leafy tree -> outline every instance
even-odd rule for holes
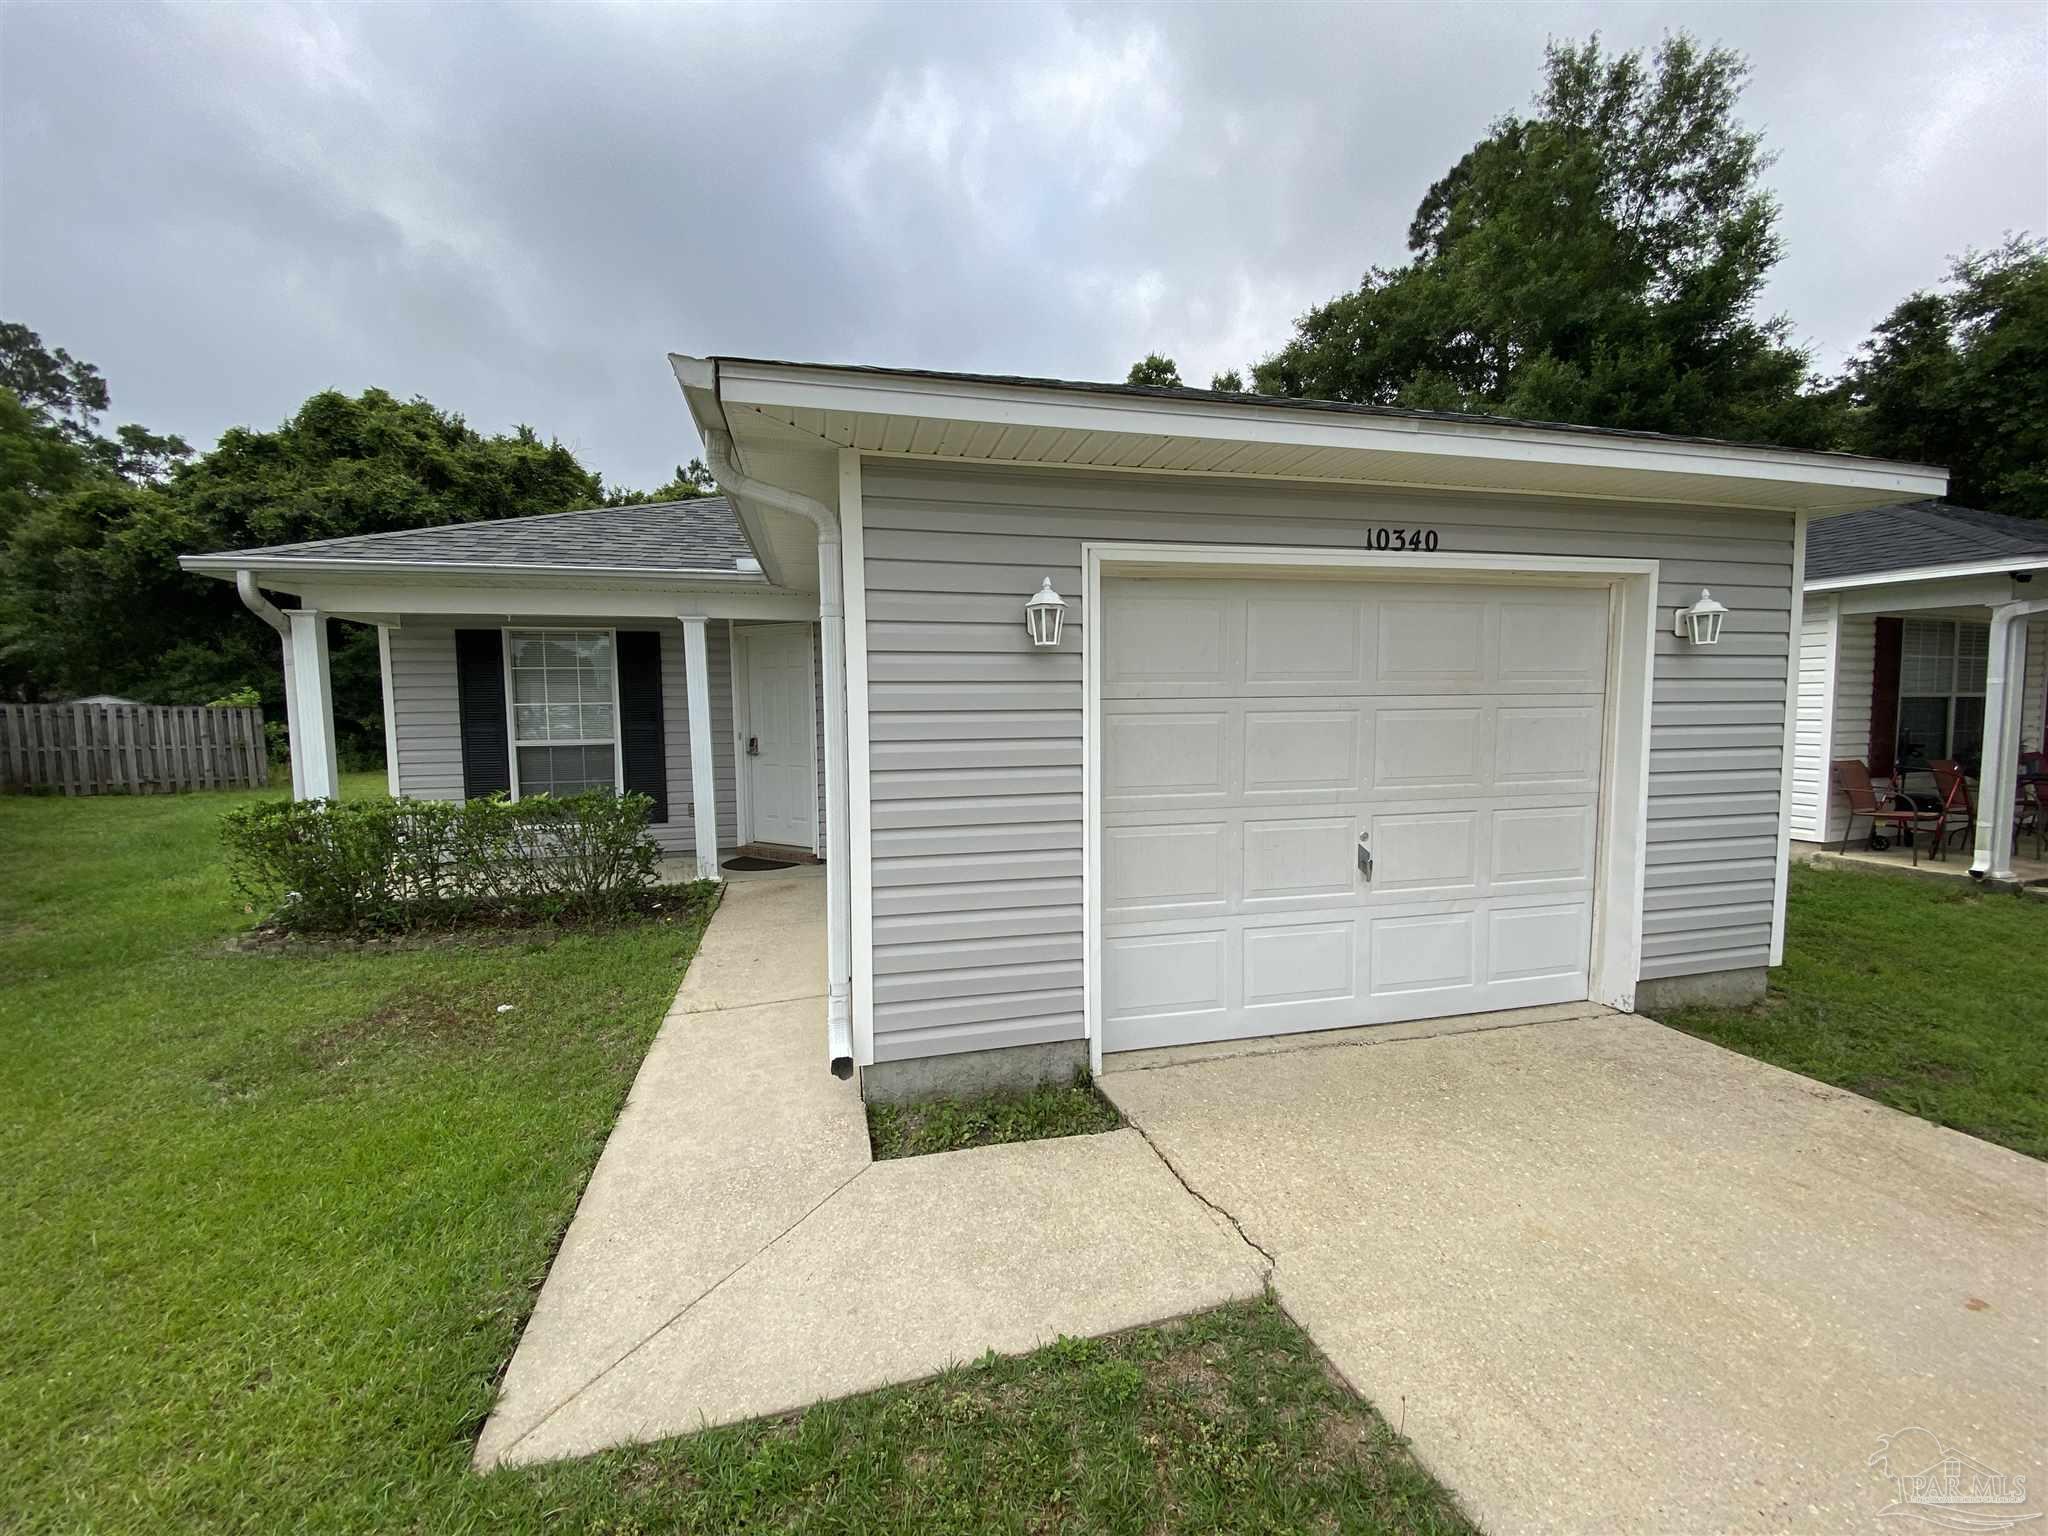
[[[677,466],[674,478],[669,482],[651,491],[638,491],[615,488],[605,492],[602,503],[605,507],[619,507],[698,498],[716,494],[715,478],[701,458],[693,457],[687,466]]]
[[[1832,400],[1807,389],[1809,357],[1788,343],[1789,322],[1757,317],[1754,306],[1780,251],[1775,200],[1759,184],[1769,161],[1758,136],[1733,115],[1748,67],[1739,54],[1679,34],[1667,39],[1648,62],[1641,51],[1607,54],[1596,37],[1580,46],[1551,45],[1533,116],[1506,116],[1423,196],[1409,231],[1410,262],[1368,271],[1358,287],[1301,316],[1292,340],[1254,368],[1255,387],[1264,392],[1820,446],[1833,432]]]
[[[48,351],[35,331],[18,322],[0,322],[0,386],[11,391],[22,408],[68,441],[84,445],[95,438],[98,417],[108,409],[111,395],[96,366],[73,359],[63,348]]]
[[[1245,383],[1242,375],[1238,369],[1228,369],[1213,375],[1210,384],[1211,390],[1233,393],[1241,393],[1245,391]]]
[[[1145,358],[1133,364],[1125,381],[1132,385],[1177,388],[1184,386],[1174,359],[1158,353],[1149,353]]]
[[[1837,391],[1847,410],[1844,447],[1881,456],[1941,464],[1951,469],[1951,500],[2020,516],[2048,517],[2048,241],[2014,235],[1990,252],[1970,252],[1955,261],[1943,288],[1916,292],[1894,308],[1847,366]]]
[[[10,388],[0,388],[0,466],[27,463],[42,480],[0,502],[13,515],[0,556],[0,684],[19,696],[107,690],[161,702],[191,702],[255,686],[274,719],[282,707],[278,642],[273,632],[242,608],[230,585],[179,571],[179,554],[574,509],[599,503],[602,485],[568,450],[525,427],[489,437],[425,400],[402,401],[383,391],[317,394],[273,432],[231,428],[212,452],[188,461],[182,444],[136,428],[111,441],[72,442],[53,425],[63,405],[46,394],[38,411]],[[374,758],[382,740],[375,636],[365,627],[341,624],[334,633],[333,666],[338,734],[353,759]]]

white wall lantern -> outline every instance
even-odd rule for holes
[[[1680,638],[1690,640],[1693,645],[1703,647],[1717,644],[1728,609],[1712,597],[1710,590],[1703,588],[1699,599],[1688,608],[1680,608],[1675,611],[1674,634]]]
[[[1066,602],[1054,589],[1050,578],[1045,578],[1041,588],[1026,604],[1026,624],[1034,647],[1049,648],[1059,645]]]

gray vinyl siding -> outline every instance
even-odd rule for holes
[[[459,730],[455,652],[452,628],[403,626],[389,630],[393,702],[399,768],[398,791],[405,797],[435,800],[455,800],[463,798],[463,772]]]
[[[405,626],[390,631],[392,680],[397,726],[400,794],[417,798],[447,800],[462,799],[463,783],[453,626]],[[695,845],[682,627],[673,623],[653,626],[660,634],[665,766],[669,789],[669,820],[650,829],[656,842],[668,853],[693,853]],[[705,628],[721,847],[733,847],[737,836],[730,628],[726,621],[711,621]]]
[[[1652,558],[1662,561],[1652,710],[1644,978],[1759,966],[1768,963],[1790,642],[1793,524],[1791,516],[1526,498],[1491,499],[1304,485],[929,467],[870,460],[863,469],[873,855],[874,1033],[878,1061],[1082,1036],[1082,664],[1089,623],[1081,599],[1081,541],[1109,539],[1358,547],[1363,529],[1378,524],[1439,528],[1444,551]],[[1697,652],[1669,633],[1670,610],[1693,600],[1704,584],[1733,610],[1720,646]],[[1023,601],[1048,576],[1070,603],[1059,653],[1034,654],[1023,631]]]

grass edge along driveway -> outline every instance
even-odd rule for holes
[[[214,828],[234,794],[93,799],[0,798],[0,838],[16,877],[0,884],[0,1162],[13,1224],[0,1357],[0,1522],[21,1531],[431,1531],[870,1530],[1465,1529],[1453,1506],[1270,1302],[960,1369],[932,1381],[575,1463],[473,1476],[470,1450],[551,1257],[701,930],[692,916],[616,930],[350,954],[230,954],[222,940],[254,919],[228,892]]]
[[[1754,1008],[1672,1008],[1657,1015],[1667,1025],[1923,1118],[2039,1158],[2048,1158],[2048,916],[2048,900],[1872,871],[1795,866],[1790,871],[1785,964],[1772,972],[1767,1000]]]

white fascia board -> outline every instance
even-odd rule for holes
[[[255,570],[263,586],[275,585],[269,578],[296,575],[363,575],[369,577],[416,575],[431,577],[475,575],[549,580],[565,574],[644,581],[662,581],[692,585],[730,585],[759,588],[765,585],[761,576],[752,573],[648,567],[626,567],[567,563],[538,566],[528,562],[496,562],[457,560],[394,560],[367,558],[275,557],[268,560],[253,558],[253,552],[179,556],[179,567],[196,574],[223,576],[231,581],[239,570]]]
[[[1984,561],[1866,573],[1857,575],[1809,580],[1804,588],[1811,593],[1833,592],[1865,587],[1903,585],[1926,581],[1950,580],[1990,575],[2048,570],[2048,556],[2028,555]]]
[[[1936,467],[1758,447],[1616,437],[1605,434],[1423,418],[1385,417],[1206,400],[1176,401],[1147,396],[1091,395],[1069,389],[850,373],[840,370],[726,361],[717,364],[718,394],[730,404],[1074,431],[1485,459],[1755,480],[1896,495],[1900,501],[1946,494],[1948,474]]]
[[[307,582],[276,581],[265,577],[263,586],[297,594],[303,603],[347,618],[362,615],[436,617],[494,615],[509,619],[669,620],[681,616],[775,620],[814,620],[819,612],[818,600],[813,594],[699,589],[674,585],[562,586],[387,583],[331,577]]]

